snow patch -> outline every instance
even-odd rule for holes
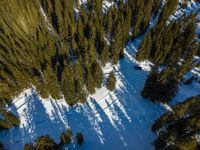
[[[112,1],[110,2],[106,0],[104,1],[103,2],[103,13],[106,13],[110,8],[114,6],[115,3]]]
[[[181,0],[180,0],[177,9],[174,14],[170,16],[168,21],[167,24],[168,24],[173,21],[178,19],[184,15],[188,15],[192,13],[192,12],[194,13],[199,11],[200,7],[200,2],[196,2],[193,0],[188,1],[188,2],[185,8],[182,8],[181,4],[184,2]]]
[[[168,111],[172,112],[174,110],[166,103],[161,103],[161,107],[162,106]]]
[[[198,143],[200,143],[200,134],[196,134],[195,136],[196,138]]]
[[[52,34],[54,33],[53,27],[50,22],[49,22],[47,17],[41,5],[40,7],[40,12],[42,15],[44,19],[47,26],[49,32]]]

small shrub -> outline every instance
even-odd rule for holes
[[[83,144],[84,140],[83,134],[80,132],[76,134],[76,139],[78,144],[81,145]]]
[[[69,144],[71,142],[73,134],[71,130],[69,129],[68,128],[66,132],[62,132],[60,136],[61,145],[62,144]]]

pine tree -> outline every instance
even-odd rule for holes
[[[173,107],[173,113],[171,112],[167,112],[157,119],[151,129],[155,132],[161,130],[165,128],[162,132],[158,132],[158,137],[153,143],[156,149],[198,149],[199,145],[197,139],[193,137],[199,132],[199,128],[198,124],[200,120],[198,119],[200,114],[196,111],[198,111],[199,103],[199,96],[196,96],[189,98],[181,103],[180,103]]]
[[[78,144],[81,145],[83,144],[84,140],[83,134],[81,132],[77,132],[79,133],[76,133],[76,139]]]
[[[116,83],[116,78],[114,74],[114,72],[111,72],[108,77],[107,81],[106,86],[108,90],[113,91],[115,89]]]
[[[95,81],[93,77],[93,71],[92,73],[91,69],[87,68],[86,71],[86,84],[87,90],[88,90],[90,94],[94,94],[95,92]]]
[[[78,60],[74,69],[75,81],[75,92],[76,96],[75,97],[77,102],[81,102],[81,103],[85,102],[85,101],[87,97],[87,93],[86,89],[84,89],[85,84],[84,80],[85,82],[84,71],[82,65]]]
[[[97,85],[94,85],[98,88],[100,88],[103,80],[103,72],[101,67],[96,61],[92,66],[92,72],[94,73],[93,76],[94,80],[95,78],[95,84]]]
[[[159,73],[157,68],[154,68],[149,75],[146,80],[146,82],[144,88],[141,93],[144,98],[148,98],[153,101],[160,102],[167,102],[173,98],[176,94],[178,89],[179,82],[176,78],[176,71],[174,67],[168,66],[163,71]]]
[[[63,71],[61,81],[61,85],[62,89],[66,102],[70,105],[74,105],[76,103],[75,92],[75,84],[73,74],[72,66],[68,66],[66,65]]]

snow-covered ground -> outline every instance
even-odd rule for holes
[[[80,147],[85,150],[92,149],[100,150],[105,149],[116,149],[121,150],[128,149],[132,150],[153,149],[152,142],[156,136],[151,130],[151,127],[155,119],[159,117],[166,109],[160,105],[144,99],[139,95],[143,87],[147,73],[142,70],[134,70],[135,61],[132,56],[135,52],[141,38],[128,43],[125,49],[125,59],[121,60],[119,65],[114,67],[114,71],[117,77],[117,89],[113,92],[109,92],[105,87],[99,88],[95,94],[90,96],[85,104],[81,105],[77,105],[72,108],[67,105],[63,100],[56,101],[51,99],[51,98],[43,100],[39,97],[34,89],[30,89],[25,91],[13,101],[14,104],[11,110],[21,117],[22,122],[20,126],[9,131],[3,131],[0,135],[0,139],[5,145],[7,149],[16,150],[22,150],[25,143],[33,142],[38,136],[48,134],[58,142],[60,133],[70,127],[75,132],[82,131],[85,138],[85,143]],[[175,102],[200,93],[200,88],[190,85],[188,86],[182,85],[178,94],[172,102]],[[113,70],[113,65],[107,65],[104,69],[105,74]],[[72,149],[81,149],[75,142],[68,146]]]
[[[42,100],[33,89],[27,90],[13,101],[14,105],[11,110],[20,116],[22,122],[19,128],[14,128],[9,131],[3,131],[0,135],[0,139],[8,149],[16,150],[23,149],[23,145],[26,143],[33,142],[36,137],[41,135],[48,134],[58,142],[59,140],[59,134],[64,131],[69,127],[75,132],[82,131],[85,138],[85,142],[81,149],[94,149],[98,150],[105,149],[153,149],[151,143],[156,136],[151,131],[151,126],[154,120],[162,114],[164,110],[161,106],[141,98],[140,93],[145,81],[146,72],[134,70],[134,62],[127,57],[125,59],[120,61],[119,66],[115,66],[115,73],[117,77],[117,89],[113,92],[109,92],[105,87],[99,88],[95,94],[90,96],[85,104],[76,106],[73,108],[68,107],[63,100],[57,101],[49,99]],[[132,42],[125,48],[130,51],[135,48]],[[77,149],[81,148],[74,143],[70,145],[70,149]],[[112,70],[112,65],[108,65],[104,70],[105,73]]]
[[[25,143],[33,142],[38,136],[49,134],[49,135],[58,142],[60,133],[68,128],[72,129],[74,133],[81,131],[85,138],[85,142],[81,147],[76,145],[75,141],[69,145],[69,149],[81,149],[86,150],[90,149],[101,150],[113,149],[122,150],[149,150],[153,149],[152,142],[157,136],[151,131],[151,127],[155,119],[162,115],[165,111],[170,110],[170,106],[189,97],[200,93],[200,86],[196,83],[189,85],[181,85],[178,94],[169,105],[160,105],[144,99],[139,95],[144,85],[146,77],[151,68],[152,64],[148,61],[138,62],[132,57],[135,53],[144,36],[141,36],[134,41],[130,41],[125,48],[125,58],[119,62],[118,66],[113,66],[109,64],[103,69],[105,76],[111,71],[115,72],[117,79],[117,89],[113,92],[109,92],[104,86],[100,89],[98,89],[94,95],[90,95],[87,102],[82,105],[77,105],[73,107],[69,107],[64,100],[59,100],[55,101],[50,98],[46,99],[41,99],[38,95],[34,88],[26,90],[16,98],[13,100],[13,106],[8,108],[13,112],[20,117],[21,121],[20,127],[14,128],[8,131],[2,131],[0,134],[0,139],[8,150],[22,150]],[[137,65],[141,66],[143,70],[136,70],[133,68]],[[155,23],[155,21],[151,21],[150,26],[151,28]]]
[[[147,73],[141,70],[135,70],[134,67],[136,65],[134,59],[131,57],[138,45],[138,40],[126,44],[125,53],[125,59],[121,60],[118,66],[115,66],[114,70],[117,77],[117,89],[113,92],[109,92],[105,87],[99,88],[95,94],[90,96],[85,104],[81,105],[77,105],[71,109],[63,100],[56,101],[51,99],[42,100],[33,89],[26,90],[18,97],[13,101],[14,105],[10,110],[11,110],[20,116],[22,122],[19,128],[14,128],[9,131],[3,131],[0,135],[0,140],[5,144],[6,148],[13,150],[18,150],[23,149],[23,144],[33,142],[36,137],[41,135],[48,134],[58,142],[59,140],[59,134],[64,131],[69,127],[75,132],[82,131],[85,137],[85,142],[81,148],[84,149],[94,149],[98,150],[105,149],[120,149],[118,150],[131,149],[139,150],[144,149],[153,149],[151,143],[155,138],[155,134],[151,130],[151,126],[156,118],[157,118],[166,110],[161,105],[153,103],[140,97],[140,92],[143,87]],[[177,96],[172,102],[182,100],[190,96],[200,93],[200,88],[190,85],[188,86],[181,86],[180,91]],[[113,70],[112,65],[107,65],[104,69],[105,74]],[[81,149],[74,143],[68,146],[72,149]]]

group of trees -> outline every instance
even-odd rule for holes
[[[172,99],[176,94],[178,90],[178,88],[179,82],[175,79],[175,75],[173,71],[176,69],[172,66],[171,67],[167,67],[168,70],[164,70],[160,72],[158,70],[156,67],[152,69],[152,70],[148,76],[143,90],[142,90],[141,94],[144,98],[148,98],[153,101],[156,102],[165,102],[165,103]]]
[[[72,141],[73,135],[72,131],[69,129],[67,129],[67,131],[61,133],[60,138],[60,143],[58,144],[50,137],[47,135],[38,137],[35,141],[33,145],[33,143],[25,144],[24,146],[24,150],[57,150],[62,149],[62,147],[68,144]],[[77,132],[79,133],[76,133],[76,137],[75,137],[77,141],[77,144],[82,145],[84,141],[84,138],[82,133],[81,132]]]
[[[198,150],[200,148],[200,144],[198,140],[199,137],[196,137],[199,135],[200,127],[200,95],[198,96],[192,97],[181,103],[180,103],[173,107],[173,111],[172,112],[168,112],[163,115],[158,119],[155,122],[152,128],[153,131],[158,133],[158,137],[154,142],[155,147],[157,150],[172,149],[194,150]]]
[[[157,24],[144,39],[140,46],[139,50],[136,56],[139,61],[147,60],[147,59],[154,63],[156,67],[154,68],[159,68],[162,64],[162,71],[158,71],[158,69],[153,69],[146,81],[145,87],[142,92],[143,97],[148,98],[154,101],[164,101],[164,102],[168,101],[173,97],[174,97],[178,89],[178,85],[182,80],[184,74],[192,68],[194,67],[194,56],[198,54],[199,44],[195,33],[196,29],[196,22],[197,24],[196,14],[192,14],[188,16],[184,16],[176,20],[171,22],[167,22],[177,6],[178,2],[177,0],[168,0],[165,5],[161,13]]]
[[[114,1],[115,5],[103,14],[102,7],[103,0],[88,0],[86,4],[80,5],[78,0],[31,0],[27,1],[15,0],[8,1],[2,0],[0,2],[0,88],[0,102],[4,101],[9,102],[12,98],[20,93],[24,89],[34,86],[40,95],[45,98],[51,96],[55,99],[59,99],[63,96],[68,104],[72,105],[78,102],[84,102],[89,93],[94,93],[96,87],[101,87],[103,76],[102,67],[108,62],[117,63],[119,59],[123,57],[123,50],[126,43],[130,37],[129,32],[135,37],[143,34],[148,26],[150,18],[153,14],[157,12],[162,0],[128,0],[125,2],[120,0]],[[74,11],[75,7],[78,11]]]
[[[72,140],[73,138],[73,134],[71,130],[69,129],[68,128],[66,132],[62,132],[60,136],[60,144],[61,146],[65,144],[69,144]],[[84,137],[82,133],[80,132],[76,133],[76,137],[75,135],[76,140],[79,145],[82,145],[84,141]]]

